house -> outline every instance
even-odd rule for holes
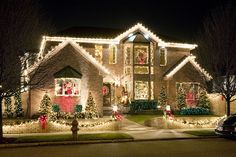
[[[76,28],[69,29],[60,33],[56,36],[43,36],[39,52],[36,57],[36,61],[28,64],[24,72],[26,77],[30,77],[35,70],[41,65],[50,65],[46,74],[36,73],[37,78],[44,78],[44,85],[43,89],[32,89],[31,94],[31,108],[32,114],[38,111],[40,102],[46,91],[54,103],[59,104],[63,112],[74,112],[74,105],[81,104],[85,108],[89,92],[91,92],[100,114],[102,116],[104,111],[110,110],[112,105],[117,104],[127,99],[132,100],[157,100],[159,96],[161,87],[165,87],[168,98],[169,104],[175,106],[177,92],[181,86],[188,94],[189,103],[197,99],[198,91],[204,80],[211,80],[210,74],[196,62],[196,57],[190,52],[198,46],[195,44],[181,43],[167,40],[152,32],[142,24],[138,23],[129,29],[122,32],[119,30],[114,31],[107,29],[97,29],[96,35],[88,29],[88,31],[76,33]],[[23,95],[25,104],[28,96],[27,91]],[[95,36],[100,33],[100,37]],[[106,35],[110,36],[107,39]]]

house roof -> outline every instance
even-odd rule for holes
[[[211,80],[212,78],[212,76],[203,68],[197,63],[195,59],[197,57],[193,55],[189,55],[191,56],[185,56],[182,58],[174,65],[164,73],[164,78],[167,79],[171,78],[172,77],[181,69],[189,62],[194,66],[196,70],[197,70],[205,76],[207,80]]]
[[[82,76],[82,74],[70,66],[67,66],[57,72],[52,75],[56,78],[81,78]]]
[[[52,57],[58,53],[62,49],[67,45],[69,44],[79,53],[86,59],[96,67],[101,73],[105,75],[109,75],[110,73],[107,69],[92,56],[84,49],[80,46],[74,41],[69,39],[66,40],[60,43],[51,50],[43,57],[38,56],[38,61],[33,65],[27,68],[27,73],[30,73],[35,70],[38,66],[44,62],[45,62]]]
[[[127,30],[124,29],[110,28],[92,27],[89,27],[76,26],[68,28],[67,28],[52,35],[59,36],[73,37],[84,38],[100,38],[111,39],[115,38]],[[173,37],[169,35],[163,34],[159,32],[158,35],[159,37],[165,41],[172,42],[184,42],[184,39],[179,39],[175,37]]]

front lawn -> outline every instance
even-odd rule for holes
[[[160,117],[162,117],[162,115],[128,115],[126,118],[130,120],[140,124],[143,125],[144,125],[144,122],[153,118]]]
[[[193,130],[189,131],[184,131],[184,133],[197,136],[203,136],[201,137],[208,136],[216,136],[215,132],[212,130]]]
[[[15,142],[18,143],[35,142],[48,142],[65,141],[72,141],[72,135],[68,134],[63,134],[61,135],[42,135],[28,136],[24,136],[16,138]],[[78,137],[78,141],[96,140],[109,140],[126,139],[134,139],[131,136],[123,133],[100,133],[96,134],[79,134]]]

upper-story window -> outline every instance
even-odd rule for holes
[[[103,46],[101,45],[95,45],[95,59],[100,63],[102,63],[102,56]]]
[[[109,48],[109,64],[116,64],[117,62],[117,46],[115,45],[111,45]]]
[[[160,48],[159,52],[160,60],[160,66],[166,66],[167,62],[167,49],[165,48]]]
[[[149,63],[148,54],[148,46],[135,46],[134,49],[134,64],[147,64]]]

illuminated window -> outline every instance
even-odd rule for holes
[[[131,75],[131,67],[129,66],[127,67],[125,67],[125,75]]]
[[[95,59],[100,63],[102,63],[102,56],[103,46],[101,45],[95,45]]]
[[[149,86],[148,81],[135,81],[135,100],[148,100],[149,96]]]
[[[167,62],[167,49],[165,48],[161,48],[159,52],[160,58],[160,66],[166,66]]]
[[[117,47],[115,45],[111,45],[113,46],[110,46],[109,51],[109,64],[116,64],[117,62]]]
[[[80,96],[80,92],[81,80],[76,78],[59,78],[55,79],[55,95],[58,96]]]
[[[137,74],[149,74],[149,67],[147,66],[135,66],[134,69],[134,73]]]
[[[134,64],[147,64],[149,63],[148,54],[148,46],[137,46],[137,44],[134,48]]]

